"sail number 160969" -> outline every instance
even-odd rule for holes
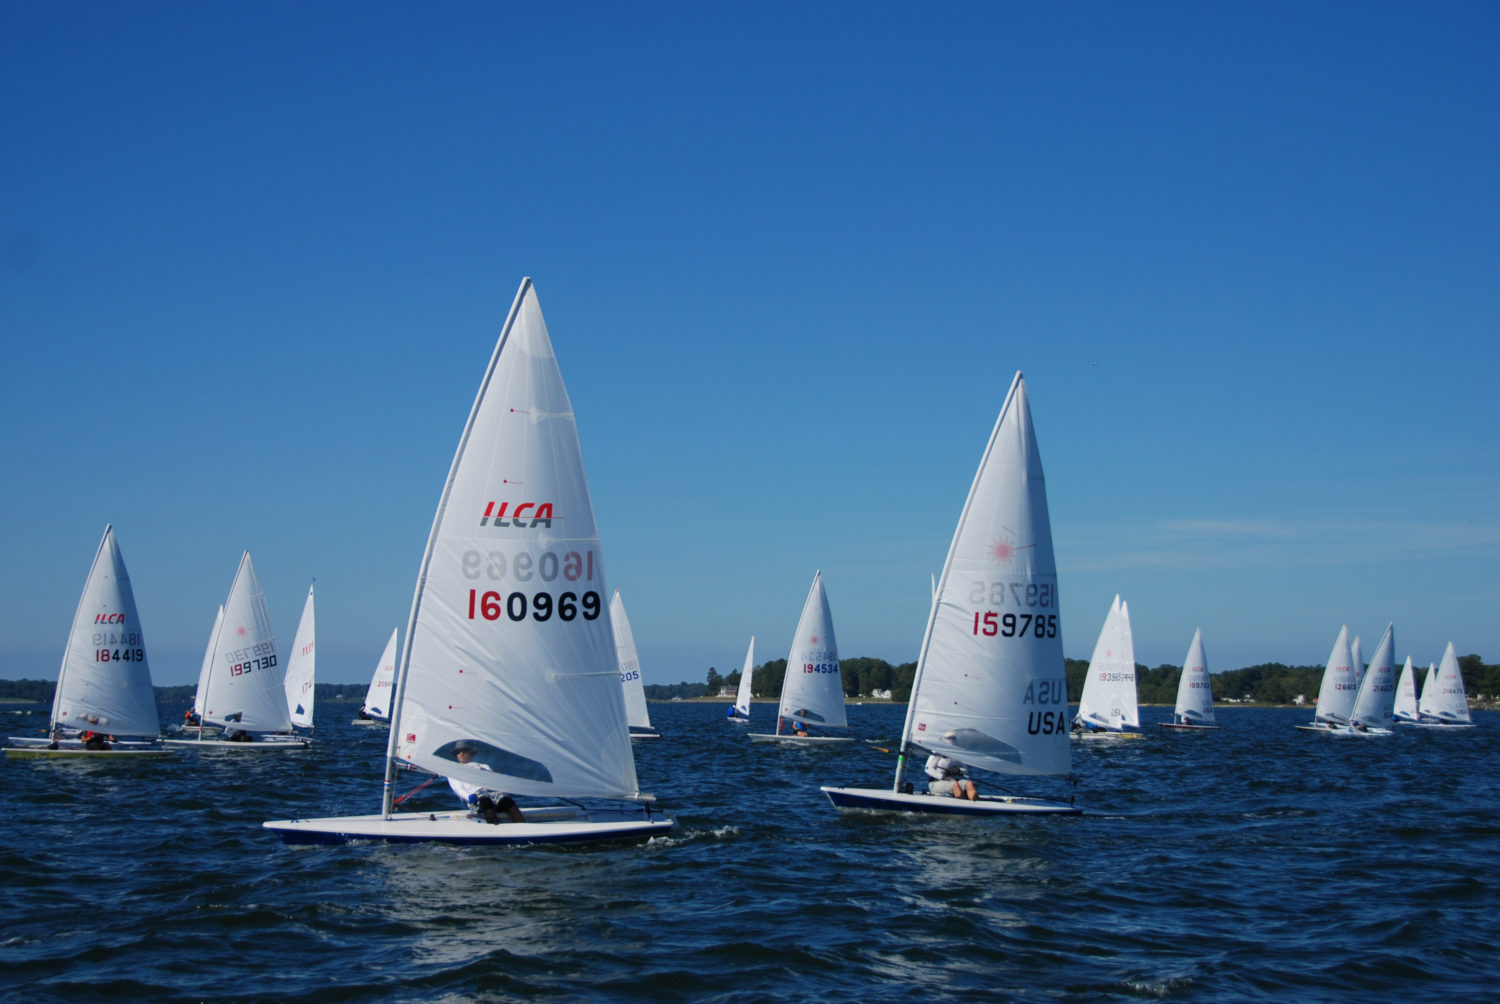
[[[597,619],[601,612],[601,600],[599,594],[592,590],[584,592],[581,597],[572,592],[562,592],[555,599],[551,593],[543,591],[528,595],[522,592],[513,592],[507,595],[494,591],[468,590],[468,618],[495,621],[505,617],[512,621],[521,621],[529,615],[536,621],[548,621],[555,613],[561,621],[572,621],[581,613],[586,622]]]
[[[981,612],[975,611],[973,615],[973,635],[988,637],[1017,637],[1056,638],[1058,629],[1058,616],[1054,613],[1049,615],[1006,612],[1002,614],[992,611]]]

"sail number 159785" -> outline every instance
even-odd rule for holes
[[[1058,629],[1058,616],[1054,613],[1049,615],[1007,612],[1001,615],[995,611],[975,612],[973,616],[973,635],[981,636],[1056,638]]]

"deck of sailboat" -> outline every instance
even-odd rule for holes
[[[792,744],[802,744],[811,745],[853,742],[852,738],[847,736],[799,736],[791,733],[773,734],[747,733],[748,739],[759,742],[780,742]]]
[[[249,741],[234,741],[222,739],[163,739],[164,743],[171,746],[206,750],[240,750],[258,752],[301,750],[310,747],[310,739],[279,737],[260,739]]]
[[[174,751],[168,749],[152,747],[113,748],[107,749],[88,749],[80,747],[62,747],[55,749],[43,746],[4,747],[3,752],[7,757],[19,759],[94,758],[114,759],[170,756]]]
[[[1106,739],[1111,740],[1137,739],[1145,738],[1143,733],[1127,731],[1106,730],[1093,731],[1075,731],[1070,732],[1071,739],[1080,740]]]
[[[266,822],[262,826],[279,834],[286,844],[340,844],[355,840],[375,840],[394,843],[443,843],[461,845],[531,845],[650,839],[668,834],[674,825],[670,817],[646,814],[640,809],[585,809],[572,805],[525,808],[526,822],[489,824],[464,811],[432,813],[420,812],[395,813],[387,817],[380,814]]]
[[[1203,724],[1158,722],[1157,725],[1162,728],[1181,731],[1202,731],[1217,730],[1219,725],[1207,725]]]
[[[822,786],[821,790],[835,807],[841,809],[867,809],[961,816],[1034,815],[1078,815],[1083,811],[1073,805],[1028,797],[984,795],[973,801],[963,798],[914,791],[910,793],[881,789]]]

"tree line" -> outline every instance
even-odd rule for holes
[[[1310,703],[1315,700],[1324,670],[1322,665],[1292,666],[1269,663],[1211,674],[1214,699],[1290,705],[1300,694]],[[841,660],[841,679],[846,698],[866,697],[889,690],[893,702],[908,702],[916,668],[915,661],[894,665],[877,658],[859,657]],[[742,674],[738,669],[724,676],[711,666],[703,683],[645,684],[647,700],[693,699],[717,695],[725,688],[736,691]],[[1144,704],[1174,704],[1182,668],[1165,663],[1152,669],[1137,663],[1137,699]],[[1500,693],[1500,664],[1487,664],[1475,653],[1458,658],[1469,700],[1485,699],[1493,702]],[[787,665],[785,658],[758,665],[752,673],[753,697],[769,700],[779,699]],[[0,699],[52,702],[55,680],[0,680]],[[316,684],[315,700],[328,702],[363,701],[365,684]],[[1074,703],[1079,699],[1088,665],[1087,660],[1065,659],[1069,698]],[[190,684],[155,688],[158,704],[184,704],[191,701],[196,688]],[[1419,692],[1428,669],[1418,666],[1416,684]]]
[[[1215,699],[1271,704],[1291,704],[1301,695],[1309,704],[1315,700],[1325,668],[1321,665],[1291,666],[1279,663],[1268,663],[1210,674]],[[841,676],[845,698],[869,697],[877,691],[891,690],[891,700],[903,703],[909,700],[916,669],[916,662],[893,665],[881,659],[860,657],[841,660]],[[725,689],[736,691],[742,674],[738,669],[724,676],[710,666],[704,683],[648,684],[645,688],[648,700],[690,699],[718,695]],[[1165,663],[1154,668],[1137,663],[1137,696],[1140,703],[1174,705],[1182,667]],[[1470,700],[1500,696],[1500,664],[1487,664],[1475,653],[1458,659]],[[786,669],[786,659],[777,659],[755,667],[752,674],[752,693],[757,699],[779,700]],[[1089,661],[1065,658],[1069,700],[1076,703],[1080,697]],[[1428,671],[1425,667],[1415,668],[1416,685],[1419,692]]]

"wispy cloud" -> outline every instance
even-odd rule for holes
[[[1059,535],[1059,548],[1075,571],[1105,571],[1135,567],[1302,567],[1379,562],[1500,552],[1500,524],[1473,521],[1441,522],[1370,520],[1333,520],[1321,517],[1313,519],[1183,519],[1151,522],[1135,526],[1085,527],[1074,533]]]

